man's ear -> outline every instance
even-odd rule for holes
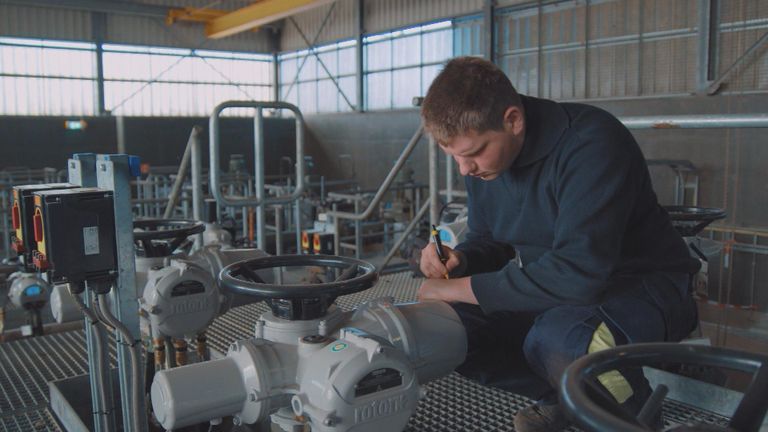
[[[513,132],[516,136],[523,132],[524,128],[524,117],[523,112],[521,108],[517,106],[510,106],[505,110],[503,118],[503,125],[505,130]]]

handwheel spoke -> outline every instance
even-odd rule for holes
[[[768,367],[764,362],[758,370],[733,415],[729,426],[736,431],[745,432],[758,431],[763,423],[763,419],[768,409]]]
[[[240,275],[245,277],[249,280],[253,282],[262,284],[266,282],[256,273],[248,267],[247,263],[243,263],[240,267]]]
[[[185,244],[190,235],[202,233],[205,229],[205,225],[201,222],[188,220],[160,219],[146,219],[144,220],[136,220],[133,225],[135,230],[133,234],[134,241],[138,248],[143,249],[145,256],[150,257],[162,256],[173,253],[174,250]]]
[[[355,276],[356,276],[358,272],[358,268],[357,265],[351,265],[342,272],[335,280],[335,282],[338,282],[350,279]]]

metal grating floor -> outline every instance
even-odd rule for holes
[[[62,431],[48,406],[48,381],[81,375],[87,371],[84,334],[81,330],[0,344],[0,432]],[[512,420],[516,411],[530,403],[526,398],[501,390],[485,387],[454,373],[427,385],[427,395],[409,421],[406,432],[435,431],[513,431]],[[255,321],[267,308],[261,303],[235,308],[216,320],[208,332],[210,346],[223,352],[232,340],[250,337]],[[350,309],[367,300],[390,295],[400,302],[413,301],[421,280],[412,278],[408,272],[382,276],[375,287],[367,291],[339,298],[337,302],[342,309]],[[729,419],[716,414],[699,410],[678,402],[666,400],[664,413],[668,425],[682,424],[693,421],[725,426]]]

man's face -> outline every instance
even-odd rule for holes
[[[461,175],[478,177],[486,181],[495,179],[510,167],[521,151],[524,139],[524,120],[521,110],[516,107],[509,107],[505,113],[502,130],[491,130],[480,133],[474,130],[454,137],[444,143],[440,143],[441,148],[457,162]]]

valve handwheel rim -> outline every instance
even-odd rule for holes
[[[691,425],[691,427],[706,426],[710,431],[757,432],[768,409],[768,356],[755,353],[717,347],[678,343],[640,343],[622,346],[597,352],[581,357],[573,362],[566,370],[560,382],[560,400],[566,410],[581,427],[588,431],[623,432],[644,432],[652,429],[635,422],[631,422],[617,416],[606,408],[598,404],[588,393],[589,383],[602,373],[612,370],[628,367],[637,367],[662,363],[671,363],[714,366],[753,374],[752,382],[730,420],[728,427],[718,427],[710,425]]]
[[[359,292],[372,287],[378,278],[375,266],[367,262],[353,258],[329,255],[281,255],[255,258],[234,263],[222,269],[219,275],[221,285],[230,291],[239,294],[262,297],[266,299],[309,299],[323,297],[334,297]],[[256,275],[255,271],[283,267],[311,267],[316,266],[340,269],[342,274],[335,281],[312,284],[274,284],[266,283]]]
[[[138,254],[147,257],[157,257],[171,255],[177,248],[185,243],[188,237],[205,231],[205,224],[199,221],[182,219],[143,219],[141,220],[135,220],[133,224],[134,231],[133,236],[134,243]]]
[[[202,233],[205,229],[205,225],[203,222],[183,219],[142,219],[140,220],[135,220],[133,224],[134,229],[141,229],[143,230],[150,229],[150,231],[134,231],[133,236],[135,241],[146,240],[172,239],[180,237],[187,237],[194,234]],[[170,229],[159,230],[157,228],[168,228]]]

